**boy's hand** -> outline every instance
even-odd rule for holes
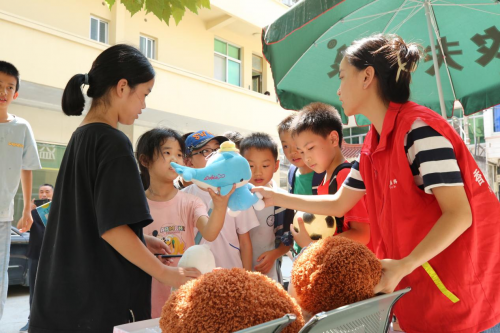
[[[274,250],[269,251],[265,252],[258,257],[257,262],[260,262],[254,267],[255,271],[257,271],[263,274],[267,274],[272,268],[277,258]]]
[[[296,232],[294,227],[292,223],[290,226],[290,230],[296,243],[302,248],[306,247],[308,245],[313,241],[310,237],[305,227],[304,222],[302,218],[298,218],[299,232]]]
[[[380,282],[374,287],[374,294],[381,293],[392,293],[397,286],[404,277],[410,273],[410,271],[406,265],[404,259],[400,260],[385,259],[381,260],[382,268],[382,274]]]
[[[276,205],[274,203],[274,196],[276,192],[271,188],[267,187],[263,187],[259,186],[260,187],[253,187],[251,190],[252,193],[260,193],[263,197],[264,202],[266,207],[272,206]]]
[[[208,191],[212,200],[215,209],[216,208],[220,207],[226,210],[229,199],[229,198],[234,192],[236,188],[236,184],[233,184],[233,186],[230,192],[226,195],[221,195],[221,190],[220,186],[218,189],[218,193],[216,193],[210,188],[208,188]]]
[[[17,226],[17,227],[21,233],[23,233],[29,231],[33,223],[33,221],[31,213],[29,210],[25,210],[20,220],[18,221]]]
[[[163,284],[171,286],[175,288],[178,288],[190,280],[198,277],[202,274],[198,269],[194,268],[171,267],[167,267],[167,269],[163,275],[161,281]]]

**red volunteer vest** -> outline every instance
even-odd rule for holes
[[[452,244],[429,262],[446,289],[458,298],[455,302],[438,288],[436,284],[423,267],[418,268],[399,283],[398,290],[409,286],[413,289],[396,304],[395,313],[406,332],[464,332],[477,333],[500,323],[500,204],[466,146],[461,139],[445,120],[432,110],[412,102],[402,104],[391,103],[386,114],[379,142],[373,125],[368,134],[360,155],[360,171],[366,187],[366,200],[371,226],[371,238],[377,258],[400,259],[406,257],[426,236],[442,213],[434,195],[426,194],[415,185],[404,148],[405,136],[416,119],[420,118],[451,142],[460,168],[465,190],[472,210],[473,224]]]

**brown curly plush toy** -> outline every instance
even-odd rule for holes
[[[192,280],[180,287],[178,291],[172,294],[163,307],[160,322],[162,332],[174,333],[181,332],[189,333],[208,332],[233,332],[283,317],[287,313],[295,314],[298,319],[281,332],[289,333],[298,332],[304,324],[300,308],[294,299],[288,295],[284,289],[269,278],[259,273],[249,272],[239,268],[221,269],[202,275],[199,279]]]
[[[334,236],[318,241],[311,245],[295,260],[292,271],[290,294],[296,298],[304,313],[305,317],[324,311],[329,311],[342,306],[360,301],[374,296],[373,291],[376,284],[380,281],[382,268],[380,262],[366,246],[341,236]]]

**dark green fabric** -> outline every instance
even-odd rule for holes
[[[304,0],[293,7],[284,15],[264,29],[262,37],[264,55],[271,65],[274,80],[281,105],[287,109],[297,110],[314,101],[322,101],[342,110],[336,92],[340,84],[335,68],[343,57],[341,51],[353,41],[377,33],[396,33],[408,42],[417,42],[430,50],[430,46],[425,10],[422,2],[398,0]],[[450,80],[453,84],[457,99],[461,100],[466,116],[500,103],[500,25],[500,5],[493,0],[456,0],[452,2],[432,1],[432,11],[435,16],[449,70],[444,64],[441,49],[437,48],[443,92],[448,117],[452,116],[454,100]],[[439,99],[432,58],[429,52],[413,75],[411,100],[428,107],[440,113]],[[358,125],[368,125],[368,120],[362,116],[356,116]],[[347,124],[347,119],[342,112],[343,121]]]
[[[295,175],[294,194],[303,195],[312,195],[312,184],[314,173],[315,172],[311,172],[303,175],[297,170]],[[294,241],[293,247],[295,251],[296,254],[301,253],[299,252],[303,249],[295,242]]]
[[[314,172],[310,171],[312,172],[306,174],[302,174],[297,170],[296,174],[295,175],[294,194],[308,195],[312,195],[312,183]]]

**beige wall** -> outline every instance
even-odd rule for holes
[[[60,30],[89,38],[90,14],[106,20],[111,20],[112,14],[108,7],[101,5],[103,1],[85,0],[19,0],[17,1],[0,1],[0,11],[6,12],[16,16],[22,17],[36,22],[43,25],[47,25]]]
[[[172,21],[169,28],[164,22],[160,22],[152,13],[148,14],[141,12],[132,17],[127,23],[125,28],[126,42],[138,46],[139,42],[139,36],[142,34],[157,40],[157,60],[161,62],[206,76],[213,77],[213,34],[206,31],[205,27],[202,21],[194,14],[187,12],[184,17],[179,26],[175,26]]]
[[[36,141],[64,145],[66,145],[73,132],[82,121],[82,117],[69,117],[58,111],[48,111],[43,109],[22,105],[12,104],[9,108],[9,112],[23,118],[28,120],[32,127]]]
[[[165,119],[141,117],[140,126],[147,128],[155,126],[159,123],[168,123],[168,113],[176,114],[226,125],[228,130],[235,128],[243,128],[248,131],[265,131],[276,137],[275,128],[277,123],[290,113],[276,103],[270,68],[264,59],[264,74],[263,91],[270,90],[273,96],[265,96],[248,89],[251,84],[251,64],[252,54],[261,55],[260,27],[250,24],[263,19],[257,12],[245,13],[245,6],[230,2],[212,1],[212,10],[203,9],[198,16],[188,11],[178,27],[171,19],[170,27],[150,13],[140,12],[131,17],[122,4],[117,3],[111,11],[98,0],[25,0],[0,3],[0,30],[9,32],[12,37],[9,47],[2,48],[0,58],[14,63],[20,69],[22,80],[63,90],[71,75],[89,72],[92,61],[108,46],[89,39],[90,15],[96,16],[109,21],[109,43],[122,42],[138,46],[140,34],[155,38],[157,42],[157,60],[151,60],[157,74],[155,87],[147,102],[148,108],[165,111]],[[32,107],[15,106],[12,110],[31,121],[37,140],[61,143],[67,142],[71,133],[79,122],[66,120],[63,115],[52,110],[44,110],[42,102],[35,113]],[[240,46],[242,50],[242,87],[237,87],[214,79],[214,41],[216,37]],[[235,15],[231,20],[232,24],[208,30],[213,19],[226,14]],[[276,0],[259,0],[257,4],[261,9],[267,4],[271,12],[284,11],[283,5]],[[128,130],[132,139],[137,136],[134,131],[142,132],[138,126]],[[247,15],[245,21],[239,16]],[[46,121],[47,117],[55,121]]]
[[[104,50],[106,46],[86,38],[45,26],[41,26],[37,22],[23,18],[12,17],[0,12],[0,30],[7,31],[13,36],[9,47],[2,47],[1,54],[2,59],[13,63],[19,70],[23,80],[63,89],[71,76],[78,73],[85,73],[90,69],[92,62],[98,54]]]
[[[125,38],[124,42],[138,46],[140,34],[153,38],[158,41],[156,61],[209,77],[214,77],[214,39],[218,38],[241,47],[242,51],[243,73],[242,87],[247,89],[251,82],[251,67],[252,53],[262,56],[262,47],[259,35],[245,34],[238,34],[231,30],[231,26],[213,30],[207,30],[206,25],[197,15],[187,11],[178,27],[172,21],[169,28],[151,13],[147,14],[143,12],[137,14],[127,21],[125,28]],[[272,90],[272,80],[269,89],[264,90]],[[267,88],[268,82],[264,84]]]
[[[47,56],[54,52],[63,53],[68,58],[73,58],[70,45],[65,41],[47,41],[37,35],[36,30],[49,30],[85,40],[101,50],[106,46],[89,39],[90,15],[109,21],[109,43],[126,43],[138,46],[140,34],[155,38],[157,42],[157,61],[184,69],[208,77],[213,77],[213,38],[218,37],[242,47],[243,55],[243,87],[251,86],[251,53],[261,54],[260,36],[250,34],[244,35],[232,32],[231,25],[224,28],[213,30],[206,30],[206,24],[199,16],[188,11],[178,26],[171,20],[169,27],[151,13],[140,12],[131,17],[122,4],[115,4],[111,11],[98,0],[24,0],[18,1],[1,2],[0,13],[13,20],[20,19],[31,26],[31,31],[17,27],[8,26],[17,43],[22,44],[29,40],[29,49],[48,52]],[[259,7],[249,6],[253,1],[219,1],[220,5],[228,6],[227,11],[242,16],[247,16],[246,21],[255,21],[259,22],[263,20],[256,11]],[[268,3],[275,16],[284,11],[285,6],[274,0],[257,0],[256,5]],[[79,67],[76,61],[66,60],[75,69],[90,67],[92,57],[77,59],[83,64]],[[265,89],[274,92],[271,75],[267,75],[268,67],[265,74]],[[16,56],[33,58],[32,52],[22,55],[17,52]],[[33,68],[23,68],[24,75],[32,72]],[[52,68],[52,64],[59,59],[47,62],[47,67]],[[57,87],[62,84],[54,85],[51,81],[46,83]],[[212,1],[213,8],[218,1]],[[253,12],[247,9],[256,7]],[[40,63],[31,61],[34,66]],[[2,49],[2,58],[6,56]],[[254,31],[259,31],[257,26]],[[14,53],[17,48],[12,48]]]

